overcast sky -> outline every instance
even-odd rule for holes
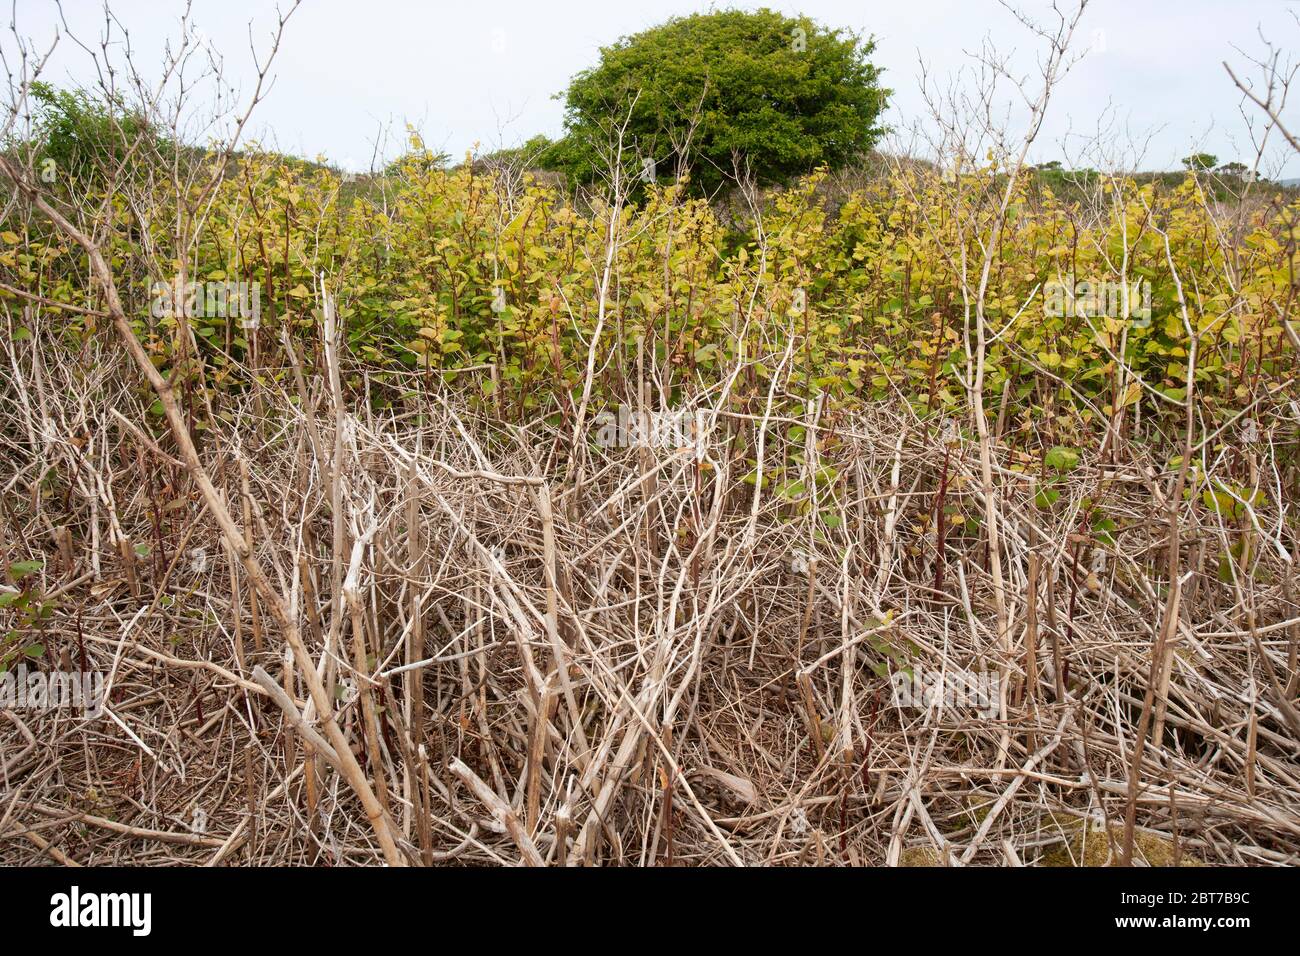
[[[686,0],[595,0],[428,2],[413,0],[306,0],[291,19],[274,71],[275,86],[254,117],[260,136],[285,150],[359,169],[369,167],[371,147],[383,126],[398,131],[396,149],[408,120],[422,130],[429,145],[459,155],[478,141],[484,148],[515,144],[538,132],[558,134],[563,108],[554,98],[572,74],[596,62],[600,46],[676,15],[711,9],[711,4]],[[1221,64],[1224,59],[1251,71],[1242,53],[1261,55],[1260,29],[1285,51],[1300,50],[1300,29],[1290,11],[1300,5],[1271,0],[1092,0],[1078,38],[1089,53],[1060,86],[1034,159],[1070,158],[1076,144],[1061,148],[1068,131],[1092,131],[1105,111],[1132,139],[1148,142],[1143,168],[1176,168],[1179,158],[1196,149],[1249,162],[1252,153],[1238,95]],[[797,3],[736,3],[743,8],[767,6],[876,37],[875,63],[885,68],[885,84],[895,90],[887,121],[902,128],[924,113],[918,82],[921,61],[937,76],[952,73],[987,36],[1003,51],[1016,50],[1025,68],[1033,66],[1034,40],[995,0],[803,0]],[[224,57],[226,74],[247,89],[250,85],[249,23],[260,49],[266,47],[276,5],[264,0],[194,0],[194,20]],[[129,30],[139,63],[158,61],[166,36],[176,36],[182,0],[118,0],[112,9]],[[53,0],[17,0],[19,32],[47,44],[59,24]],[[64,0],[66,22],[82,40],[97,40],[103,26],[102,0]],[[58,82],[93,82],[87,54],[61,41],[47,78]],[[1275,151],[1283,175],[1300,177],[1300,161]],[[1299,89],[1288,113],[1293,131],[1300,131]],[[1021,0],[1025,12],[1046,12],[1049,3]]]

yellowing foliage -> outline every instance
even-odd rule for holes
[[[198,218],[198,240],[183,262],[151,260],[141,248],[166,248],[177,201],[160,190],[151,220],[138,223],[130,203],[111,201],[113,261],[140,327],[165,364],[176,320],[150,315],[148,289],[170,269],[200,280],[235,279],[261,283],[263,323],[253,332],[222,316],[195,319],[205,385],[239,384],[239,365],[261,340],[264,354],[284,325],[302,333],[318,322],[321,277],[336,297],[354,356],[373,366],[427,371],[494,365],[498,410],[563,412],[585,373],[607,259],[611,272],[596,363],[598,399],[626,401],[628,370],[643,362],[667,392],[710,384],[741,355],[757,363],[737,386],[739,394],[757,394],[790,343],[789,371],[803,398],[822,391],[840,404],[902,396],[922,414],[964,405],[979,265],[1002,175],[994,167],[944,178],[921,166],[900,166],[833,202],[822,172],[766,197],[761,217],[731,218],[677,186],[649,188],[643,201],[614,208],[599,202],[582,204],[529,175],[512,175],[470,162],[445,170],[419,147],[383,175],[348,184],[327,168],[257,151],[242,156]],[[1048,407],[1069,405],[1087,422],[1139,411],[1150,419],[1180,411],[1192,344],[1177,297],[1176,272],[1198,340],[1194,381],[1202,413],[1219,420],[1288,380],[1293,362],[1281,320],[1293,297],[1297,203],[1265,202],[1235,218],[1221,213],[1191,175],[1175,188],[1156,182],[1115,181],[1096,189],[1091,203],[1064,200],[1028,173],[1015,183],[1010,214],[998,237],[983,306],[991,340],[985,385],[990,408],[1011,407],[1010,435]],[[85,301],[85,270],[77,253],[34,228],[15,224],[0,234],[0,267],[8,283],[56,301]],[[1111,309],[1090,310],[1049,291],[1068,279],[1129,285],[1146,286],[1151,315],[1138,320],[1112,295]],[[68,314],[72,332],[94,325],[86,316]]]

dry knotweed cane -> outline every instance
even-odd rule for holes
[[[380,747],[377,713],[374,699],[373,680],[366,647],[366,630],[358,581],[361,562],[374,531],[373,527],[354,541],[352,552],[342,591],[350,614],[353,665],[363,720],[363,733],[369,765],[376,793],[386,814],[390,811],[382,751]]]
[[[520,851],[523,864],[532,867],[541,867],[546,864],[535,847],[527,831],[512,808],[466,765],[458,758],[452,757],[449,762],[449,769],[468,786],[475,795],[489,810],[500,824],[504,826]]]
[[[86,252],[93,273],[101,286],[112,321],[124,346],[159,398],[166,419],[192,479],[199,488],[207,508],[221,528],[228,546],[238,557],[252,583],[270,609],[278,627],[292,648],[308,683],[319,714],[341,760],[341,771],[356,792],[389,865],[405,865],[405,858],[399,850],[390,825],[336,723],[325,688],[316,675],[314,663],[301,640],[296,621],[292,619],[282,598],[266,577],[201,462],[170,383],[159,373],[137,338],[124,311],[112,272],[97,243],[48,203],[38,189],[30,185],[8,157],[0,156],[0,169],[53,224]]]

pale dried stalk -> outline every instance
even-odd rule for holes
[[[335,719],[327,694],[285,602],[266,577],[199,458],[170,384],[158,371],[139,342],[123,309],[113,275],[97,244],[48,203],[39,191],[28,184],[8,157],[0,156],[0,169],[53,224],[86,252],[92,270],[104,293],[107,310],[123,344],[159,398],[166,419],[192,480],[199,488],[207,508],[221,528],[227,544],[236,555],[257,592],[271,610],[278,628],[293,650],[327,733],[341,760],[341,771],[356,792],[389,865],[405,865],[405,859],[399,850],[388,820],[356,761]]]

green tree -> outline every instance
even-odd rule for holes
[[[599,65],[575,75],[565,95],[567,137],[550,153],[550,164],[580,181],[593,179],[604,167],[612,130],[626,123],[623,146],[634,154],[635,168],[661,178],[673,172],[684,151],[696,191],[711,191],[726,180],[738,160],[745,162],[761,184],[780,182],[821,165],[840,166],[865,153],[884,131],[878,122],[890,92],[879,85],[880,71],[867,60],[875,44],[843,30],[823,28],[807,17],[788,17],[765,8],[754,12],[727,10],[678,18],[602,49]]]
[[[556,145],[551,139],[543,134],[537,134],[518,146],[502,148],[482,155],[479,160],[487,165],[517,167],[521,168],[544,167],[548,164],[548,156]]]
[[[83,90],[58,89],[43,82],[35,82],[30,90],[37,139],[40,145],[40,159],[52,160],[58,170],[75,181],[85,182],[100,177],[128,159],[138,163],[146,158],[137,141],[142,137],[151,137],[154,152],[167,145],[145,118],[121,102],[107,103]]]
[[[1196,153],[1182,159],[1181,162],[1186,169],[1196,171],[1201,171],[1213,169],[1218,163],[1218,158],[1212,154],[1202,152]]]

